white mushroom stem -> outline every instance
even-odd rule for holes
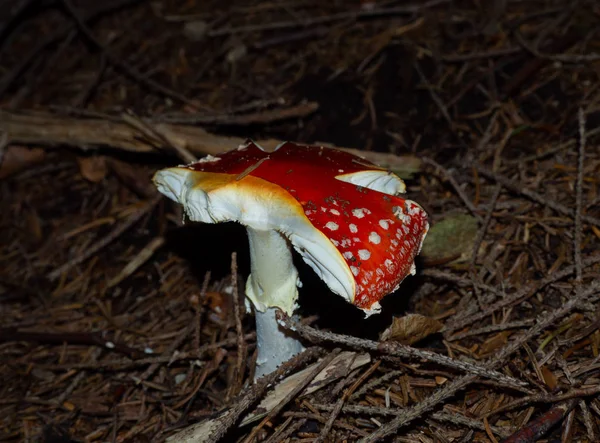
[[[297,339],[279,325],[275,317],[276,309],[281,309],[289,315],[294,311],[298,294],[297,287],[300,283],[298,277],[297,270],[293,264],[291,250],[288,242],[279,232],[272,230],[258,230],[248,227],[248,233],[251,264],[251,272],[246,285],[246,295],[254,304],[256,315],[257,346],[258,350],[255,380],[274,371],[279,366],[303,350],[303,346]]]

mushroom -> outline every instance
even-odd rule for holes
[[[406,275],[415,273],[414,259],[420,249],[428,228],[427,215],[417,203],[398,197],[406,190],[403,181],[394,174],[364,159],[342,151],[318,146],[301,145],[285,142],[269,153],[251,140],[235,149],[216,156],[208,156],[191,164],[157,171],[153,179],[159,191],[169,198],[182,204],[190,220],[208,223],[235,221],[245,226],[248,234],[251,263],[251,272],[246,285],[246,295],[255,307],[258,351],[256,379],[271,372],[303,349],[299,340],[278,325],[275,315],[277,308],[291,315],[297,306],[298,288],[301,284],[292,260],[291,245],[332,291],[370,315],[380,311],[379,299],[396,290]]]

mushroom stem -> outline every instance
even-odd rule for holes
[[[297,287],[300,283],[297,271],[293,263],[291,250],[288,242],[279,232],[272,230],[258,230],[248,227],[248,233],[251,264],[251,272],[246,285],[246,294],[255,307],[256,317],[257,345],[258,350],[255,380],[274,371],[277,367],[299,353],[304,349],[301,343],[287,331],[281,328],[275,317],[276,308],[283,309],[289,316],[295,310],[298,294]]]

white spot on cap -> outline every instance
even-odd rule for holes
[[[393,264],[393,263],[390,259],[386,259],[384,263],[388,271],[388,272],[392,272]]]
[[[379,244],[381,241],[381,237],[374,231],[369,234],[369,241],[374,244]]]
[[[339,225],[337,223],[333,222],[327,222],[325,226],[327,228],[333,231],[337,230],[339,227]]]
[[[352,214],[356,217],[358,218],[362,218],[366,215],[364,214],[371,214],[371,211],[366,208],[357,208],[352,210]]]
[[[210,163],[219,161],[221,158],[210,155],[207,155],[207,156],[200,159],[194,162],[193,163],[193,164]]]
[[[406,224],[410,223],[410,217],[407,213],[406,215],[404,211],[400,206],[395,206],[393,209],[395,215],[397,219]]]
[[[341,245],[343,248],[347,248],[351,246],[352,243],[350,239],[346,238],[345,238],[343,239],[342,240]]]
[[[389,229],[389,222],[387,220],[381,219],[383,220],[379,220],[379,224],[382,228],[386,230]]]
[[[356,278],[357,274],[358,276],[359,270],[358,268],[354,266],[350,266],[350,269],[352,273]]]
[[[367,260],[369,259],[371,255],[370,251],[369,251],[365,249],[362,249],[358,251],[358,254],[361,260]]]
[[[349,228],[352,233],[354,233],[358,232],[358,229],[356,225],[355,224],[351,224],[350,223]]]
[[[342,169],[338,169],[338,173],[342,173],[345,171]]]
[[[358,218],[363,218],[365,214],[363,208],[356,208],[358,209],[353,209],[352,212],[353,215]]]
[[[412,201],[406,201],[406,202],[405,206],[407,211],[410,215],[414,215],[420,212],[421,212],[422,208],[419,205]]]
[[[347,260],[349,260],[353,258],[353,254],[351,252],[347,251],[342,254]]]
[[[340,213],[338,210],[334,209],[330,209],[330,212],[334,215],[338,215],[339,217]]]
[[[414,261],[412,264],[411,262],[410,273],[411,275],[415,275],[416,273],[416,267]]]
[[[336,240],[332,238],[329,238],[329,239],[332,243],[332,245],[333,243],[335,247],[336,245],[336,247],[339,246],[339,242]]]

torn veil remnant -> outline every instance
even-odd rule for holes
[[[280,364],[302,350],[301,344],[278,327],[274,312],[278,308],[290,314],[295,310],[300,282],[292,260],[290,245],[294,248],[328,286],[334,292],[361,309],[368,315],[379,312],[379,300],[396,289],[407,274],[414,274],[414,258],[418,253],[428,229],[427,216],[419,204],[399,197],[406,190],[403,181],[394,174],[352,154],[323,147],[284,143],[272,152],[266,152],[251,140],[236,149],[216,156],[209,156],[189,165],[164,169],[155,174],[154,181],[159,191],[182,205],[191,220],[209,223],[236,221],[247,227],[251,259],[251,273],[246,284],[246,295],[256,307],[258,359],[257,377],[272,372]]]

